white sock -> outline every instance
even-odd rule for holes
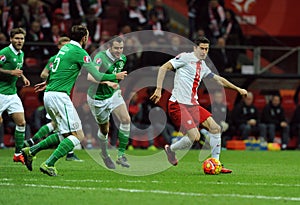
[[[209,144],[210,142],[211,150],[211,157],[215,158],[219,160],[219,158],[221,150],[221,133],[214,134],[210,133],[209,132],[210,139]]]
[[[46,124],[48,125],[47,126],[49,130],[49,133],[53,131],[54,129],[54,128],[51,122]]]
[[[192,146],[193,142],[193,141],[190,140],[188,136],[184,136],[184,137],[170,146],[171,151],[175,151],[189,148]]]

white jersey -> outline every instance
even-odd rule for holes
[[[198,88],[203,78],[208,77],[213,77],[214,75],[210,69],[203,60],[200,61],[194,54],[193,52],[189,53],[182,53],[177,56],[169,61],[172,65],[176,71],[174,81],[174,86],[170,100],[174,102],[176,101],[180,103],[190,105],[194,105],[198,104],[198,96],[197,94]]]

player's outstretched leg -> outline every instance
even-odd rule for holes
[[[32,163],[34,155],[33,156],[30,152],[30,147],[27,147],[22,149],[22,153],[24,157],[24,161],[26,166],[29,171],[32,171]]]
[[[167,155],[168,161],[174,166],[176,166],[178,164],[178,160],[176,159],[175,152],[171,151],[170,147],[169,145],[165,145],[164,149]]]

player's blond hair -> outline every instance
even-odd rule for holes
[[[60,37],[57,44],[58,46],[63,44],[65,42],[69,42],[70,40],[70,38],[68,37]]]

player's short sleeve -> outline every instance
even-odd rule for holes
[[[103,63],[102,60],[100,53],[98,53],[94,58],[93,63],[94,61],[95,65],[100,67],[102,64]]]
[[[184,53],[182,53],[178,55],[174,58],[173,58],[169,61],[172,65],[174,69],[177,69],[184,66],[186,63],[186,56],[185,58],[186,54]]]
[[[202,62],[202,66],[203,78],[213,78],[215,74],[211,71],[211,70],[206,64],[203,60]]]
[[[51,71],[53,67],[54,61],[56,56],[52,56],[48,61],[45,67],[47,70]]]
[[[6,59],[6,55],[2,52],[0,52],[0,66],[1,66],[5,63],[7,58]]]

